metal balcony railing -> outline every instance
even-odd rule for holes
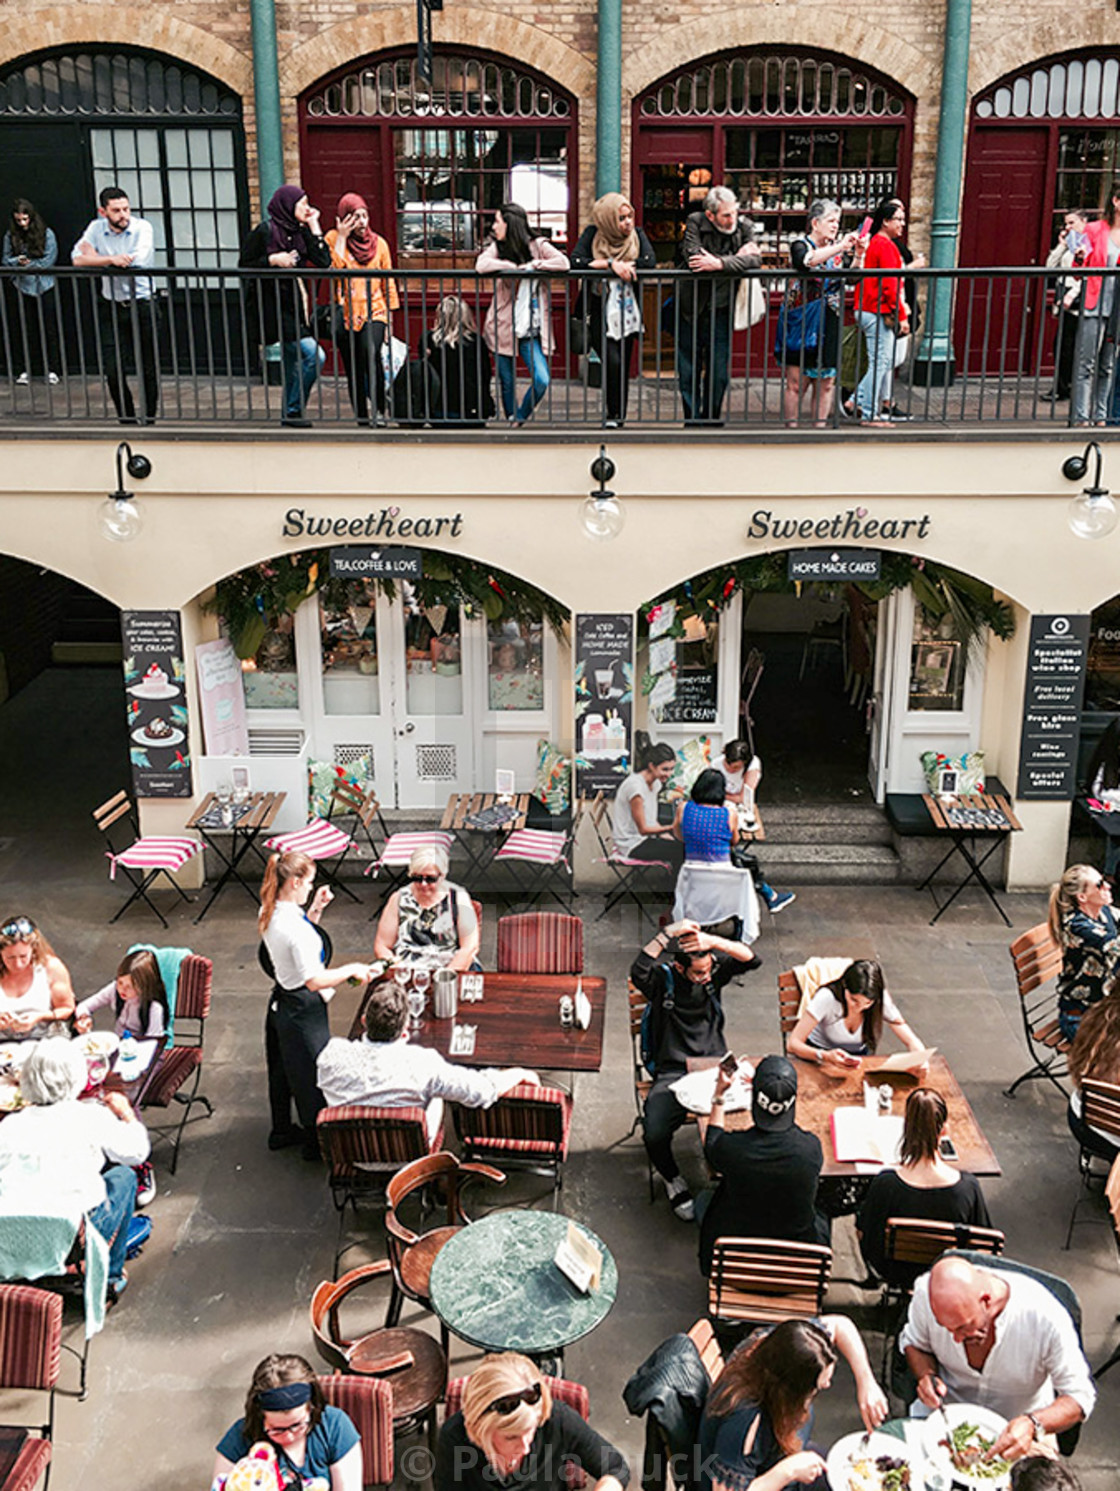
[[[395,270],[391,275],[337,271],[92,271],[53,269],[54,288],[37,296],[43,282],[28,271],[0,271],[0,426],[159,421],[181,426],[266,428],[283,422],[352,430],[356,421],[385,428],[506,430],[512,419],[538,430],[717,428],[749,434],[786,427],[858,430],[845,410],[871,356],[887,373],[877,398],[863,384],[864,413],[929,428],[1120,423],[1120,402],[1109,316],[1079,316],[1063,302],[1070,284],[1102,278],[1106,303],[1117,272],[1003,270],[914,271],[904,277],[921,316],[915,333],[896,342],[884,317],[863,331],[855,305],[858,282],[891,279],[881,271],[846,271],[823,282],[832,320],[822,327],[825,345],[785,353],[783,307],[790,283],[817,297],[823,280],[754,271],[757,324],[735,330],[736,277],[670,270],[642,272],[634,285],[634,311],[619,301],[615,277],[598,272],[485,276],[462,270]],[[494,359],[479,336],[433,338],[441,313],[483,328],[489,315],[497,348],[531,353],[533,381],[524,357]],[[371,290],[388,295],[391,280],[399,301],[386,336],[381,323],[362,331],[360,310]],[[1072,399],[1049,396],[1072,367]],[[820,373],[836,365],[835,399]]]

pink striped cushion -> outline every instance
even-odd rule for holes
[[[351,836],[327,821],[320,818],[311,820],[303,829],[276,836],[266,842],[266,847],[280,853],[301,852],[316,861],[329,858],[342,853],[352,842]]]
[[[495,856],[495,860],[515,859],[544,864],[555,864],[562,861],[567,866],[568,862],[565,852],[566,838],[564,834],[541,830],[525,829],[512,832]]]
[[[377,860],[366,872],[376,876],[382,866],[397,867],[408,864],[415,850],[440,846],[449,856],[454,842],[452,833],[433,829],[432,831],[394,833],[388,838]]]
[[[147,836],[137,840],[120,854],[107,853],[110,863],[110,879],[115,879],[117,864],[132,868],[177,871],[199,850],[199,842],[193,839],[178,837]]]
[[[25,1285],[0,1285],[0,1376],[7,1388],[50,1389],[57,1381],[60,1363],[62,1307],[61,1295]]]
[[[321,1375],[317,1379],[327,1403],[345,1412],[359,1432],[362,1449],[362,1485],[390,1486],[394,1478],[393,1394],[391,1383],[366,1376],[338,1374]]]
[[[595,859],[594,863],[608,863],[625,867],[644,867],[655,866],[670,870],[674,867],[670,862],[634,858],[622,855],[616,851],[605,857],[601,856]]]

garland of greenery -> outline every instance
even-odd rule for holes
[[[248,567],[217,582],[214,593],[204,604],[204,610],[222,616],[238,658],[254,657],[268,629],[269,618],[294,613],[306,598],[321,591],[329,606],[343,607],[347,602],[354,582],[330,578],[329,550],[324,548],[289,554]],[[440,605],[457,605],[466,619],[480,614],[488,621],[513,620],[525,623],[543,617],[559,635],[570,617],[567,609],[545,592],[506,572],[457,555],[423,551],[424,578],[411,583],[417,602],[424,609]],[[393,580],[364,580],[371,592],[378,587],[393,601],[397,588]]]

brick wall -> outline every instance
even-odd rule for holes
[[[65,598],[70,581],[49,572],[40,574],[40,567],[0,554],[0,701],[22,689],[50,664],[52,647],[65,611]]]

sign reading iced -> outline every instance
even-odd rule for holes
[[[188,736],[188,714],[185,698],[185,673],[178,611],[121,611],[124,682],[129,701],[127,708],[134,795],[138,798],[189,797],[192,792]]]
[[[1032,616],[1028,659],[1017,793],[1019,799],[1070,801],[1075,793],[1081,705],[1086,669],[1090,623],[1088,615]]]
[[[399,547],[339,547],[330,550],[330,574],[332,579],[396,579],[419,580],[423,575],[422,550]]]
[[[632,614],[583,613],[575,615],[575,664],[576,794],[581,797],[602,790],[613,796],[630,767],[633,695],[634,618]]]
[[[881,556],[879,552],[854,549],[809,549],[789,552],[788,560],[788,578],[792,581],[842,581],[871,582],[880,580]]]

